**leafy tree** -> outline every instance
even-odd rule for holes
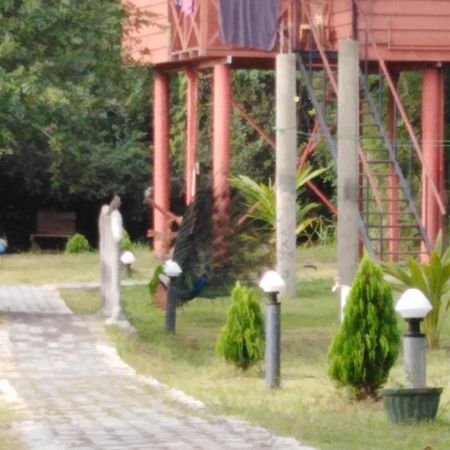
[[[226,322],[220,333],[217,343],[216,348],[217,353],[240,368],[245,370],[263,358],[264,350],[264,320],[260,305],[257,300],[257,295],[254,289],[243,286],[237,281],[232,292],[231,297],[232,303],[228,311]]]
[[[147,183],[148,165],[149,82],[152,74],[147,68],[134,65],[123,58],[122,45],[122,29],[129,12],[118,0],[81,0],[76,2],[69,0],[4,0],[0,8],[0,192],[14,191],[16,207],[29,198],[33,204],[72,208],[79,203],[96,204],[107,199],[115,192],[122,195],[124,203],[142,215],[142,192]]]
[[[341,328],[333,340],[328,355],[330,364],[329,375],[341,386],[348,386],[358,399],[364,398],[368,396],[375,397],[378,389],[387,379],[390,369],[393,365],[399,353],[400,337],[395,314],[391,287],[388,282],[384,280],[382,270],[366,255],[361,263],[354,280],[345,309],[345,316]]]

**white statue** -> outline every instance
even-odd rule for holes
[[[104,315],[109,318],[106,321],[107,324],[117,324],[128,328],[129,325],[122,313],[122,308],[120,292],[120,279],[121,275],[120,256],[120,246],[123,236],[123,225],[122,216],[119,210],[121,203],[120,198],[116,194],[109,205],[103,205],[101,209],[98,223],[100,240],[99,244],[101,272],[101,285],[100,289]]]

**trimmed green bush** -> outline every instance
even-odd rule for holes
[[[216,346],[216,352],[228,361],[245,370],[255,363],[262,359],[264,355],[264,319],[261,307],[257,299],[258,297],[256,291],[251,288],[243,286],[238,281],[234,286],[231,296],[232,303],[228,311],[225,325],[222,328]]]
[[[400,335],[397,324],[391,287],[384,279],[382,270],[369,257],[365,256],[360,265],[347,301],[343,323],[330,348],[328,356],[330,364],[329,376],[336,381],[339,386],[349,387],[352,394],[358,399],[377,396],[377,391],[386,381],[390,370],[398,356],[400,344]]]
[[[88,241],[84,235],[77,233],[70,237],[66,244],[65,248],[65,252],[71,254],[75,254],[89,252],[90,248]]]

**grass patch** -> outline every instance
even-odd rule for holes
[[[99,257],[98,252],[71,255],[63,253],[53,254],[39,254],[31,252],[27,253],[2,255],[0,259],[0,284],[52,284],[74,282],[88,282],[99,281],[100,275]],[[136,257],[136,262],[133,266],[133,280],[146,280],[150,278],[156,264],[151,251],[144,247],[139,247],[132,250]]]
[[[113,335],[120,355],[141,373],[151,374],[161,381],[184,391],[208,404],[212,411],[232,414],[267,427],[277,433],[294,436],[306,443],[322,449],[344,450],[377,449],[447,449],[450,441],[450,395],[447,388],[442,396],[439,416],[435,423],[416,425],[393,425],[387,421],[381,402],[356,402],[349,400],[344,391],[337,390],[327,377],[327,353],[330,342],[338,328],[336,301],[330,290],[333,283],[332,277],[300,281],[298,298],[282,302],[282,388],[272,392],[265,387],[262,364],[244,373],[225,363],[215,355],[214,348],[220,328],[224,323],[229,301],[226,297],[212,300],[196,299],[177,312],[177,335],[169,335],[164,332],[164,313],[151,305],[146,288],[141,285],[124,289],[125,311],[130,321],[139,331],[139,337],[114,330]],[[428,380],[430,385],[449,386],[450,376],[447,364],[450,348],[428,353]],[[402,360],[393,369],[391,383],[404,380]],[[448,342],[449,328],[447,323],[444,343]]]
[[[66,304],[74,313],[81,314],[90,314],[98,312],[102,306],[100,294],[98,289],[61,289],[60,294]]]

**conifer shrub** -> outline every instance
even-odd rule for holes
[[[75,233],[74,235],[69,238],[66,244],[65,248],[65,252],[71,254],[75,254],[89,252],[90,248],[89,243],[85,236],[79,233]]]
[[[390,284],[384,280],[382,269],[366,255],[362,261],[356,275],[346,304],[344,320],[339,331],[332,342],[328,355],[330,364],[329,375],[340,386],[348,387],[353,396],[358,399],[377,396],[377,391],[386,381],[390,370],[398,356],[400,344],[400,336],[395,313],[392,292]]]
[[[256,291],[251,288],[243,286],[238,281],[234,286],[231,296],[232,303],[228,311],[225,325],[222,328],[216,346],[216,352],[221,356],[238,367],[244,370],[262,359],[264,355],[264,319],[261,307],[258,301],[258,297]]]

